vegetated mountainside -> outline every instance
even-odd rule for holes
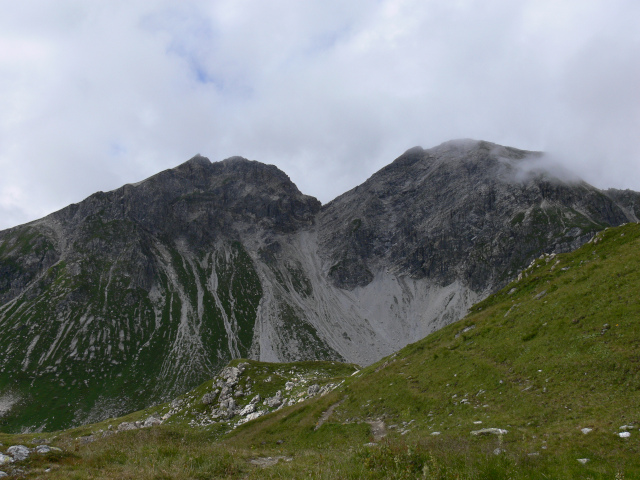
[[[45,456],[33,451],[29,460],[1,467],[9,472],[26,469],[31,478],[202,478],[428,478],[516,478],[637,478],[640,471],[640,407],[636,399],[640,384],[637,349],[640,339],[640,224],[629,224],[601,232],[575,253],[541,255],[524,270],[522,277],[475,306],[467,317],[361,370],[335,362],[306,362],[282,364],[235,360],[216,377],[170,403],[67,432],[0,437],[8,454],[10,445],[51,444],[64,450]],[[165,421],[152,427],[139,423],[152,415]]]
[[[579,181],[568,183],[535,168],[537,154],[477,141],[449,142],[431,150],[412,149],[364,183],[322,208],[317,199],[301,194],[287,176],[277,168],[235,157],[215,164],[200,155],[178,167],[108,193],[101,192],[38,221],[0,232],[0,389],[0,425],[4,430],[55,429],[121,414],[172,398],[211,377],[233,358],[246,357],[267,361],[342,360],[366,365],[461,317],[474,302],[501,286],[539,253],[574,249],[604,227],[636,219],[633,192],[608,194]]]

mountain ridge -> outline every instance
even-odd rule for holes
[[[433,149],[412,148],[363,183],[325,205],[301,192],[279,168],[236,157],[213,163],[200,155],[137,183],[93,195],[44,218],[0,233],[0,347],[7,353],[0,361],[0,396],[8,392],[20,399],[0,420],[0,428],[30,430],[59,428],[120,414],[174,397],[211,377],[233,358],[246,357],[267,361],[338,360],[367,365],[462,317],[470,306],[504,284],[541,253],[574,249],[604,227],[629,221],[640,193],[612,193],[621,203],[585,183],[570,183],[535,172],[517,178],[515,164],[541,154],[469,140],[446,143]]]

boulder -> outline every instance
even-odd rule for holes
[[[309,386],[307,390],[307,395],[309,396],[313,396],[320,392],[320,387],[318,384],[314,384],[310,386]]]
[[[163,423],[162,422],[161,420],[153,416],[149,416],[145,421],[144,420],[143,427],[147,428],[155,425],[159,425]]]
[[[232,398],[226,398],[220,402],[220,408],[225,409],[231,411],[235,410],[236,406],[236,401]]]
[[[27,458],[31,452],[31,450],[25,446],[21,445],[15,445],[7,449],[7,453],[8,453],[12,456],[14,460],[19,461],[23,460]]]
[[[282,393],[279,389],[274,397],[267,398],[263,403],[267,406],[271,408],[277,407],[282,404]]]
[[[0,466],[5,465],[12,463],[14,461],[12,457],[7,455],[1,454],[0,455]]]
[[[119,432],[138,429],[137,428],[134,422],[123,422],[118,426],[117,431]]]
[[[210,392],[203,395],[201,402],[205,405],[208,405],[214,402],[217,396],[218,391],[217,388],[214,392]]]
[[[47,445],[38,445],[35,449],[36,452],[40,454],[45,454],[50,452],[53,450]]]
[[[249,404],[242,408],[242,409],[239,413],[240,416],[245,416],[254,412],[255,412],[256,408],[256,405],[254,404]]]

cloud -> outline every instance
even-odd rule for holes
[[[33,219],[94,193],[138,181],[200,153],[215,161],[237,154],[279,166],[306,192],[326,202],[357,184],[412,146],[430,147],[453,138],[476,138],[525,149],[549,151],[565,167],[599,187],[640,188],[640,90],[640,38],[633,20],[640,17],[640,4],[632,0],[590,1],[429,0],[278,1],[223,0],[98,2],[34,0],[4,4],[0,24],[0,211],[0,228]]]

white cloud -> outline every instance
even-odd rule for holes
[[[85,2],[79,0],[0,2],[0,197],[0,228],[27,221],[94,193],[139,180],[200,153],[215,161],[236,154],[280,166],[304,191],[326,201],[352,187],[414,145],[429,147],[451,138],[472,137],[528,149],[549,150],[588,181],[600,185],[640,189],[640,90],[640,35],[633,21],[640,17],[640,4],[632,0],[599,1],[418,0],[263,2],[249,0]]]

